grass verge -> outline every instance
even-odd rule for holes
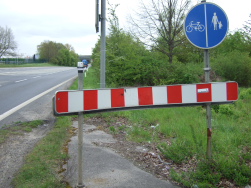
[[[51,131],[41,140],[30,154],[26,158],[25,163],[21,169],[18,175],[14,179],[13,183],[16,188],[31,188],[29,187],[38,188],[46,188],[50,187],[61,188],[68,187],[67,183],[63,181],[59,174],[63,170],[62,166],[68,159],[67,145],[69,140],[72,135],[72,117],[66,116],[61,116],[63,117],[58,117],[55,125]],[[84,85],[85,88],[92,88],[98,85],[98,81],[94,79],[87,79],[85,78]],[[78,86],[78,80],[76,80],[69,89],[72,90],[77,90]],[[93,73],[93,71],[91,68],[87,73],[87,77]]]
[[[13,183],[16,188],[28,188],[32,187],[35,188],[39,188],[58,187],[56,188],[66,187],[65,183],[61,181],[62,179],[59,174],[61,170],[60,167],[68,158],[68,154],[64,149],[64,145],[69,139],[71,135],[71,126],[72,124],[71,117],[64,116],[59,118],[58,119],[53,129],[49,132],[47,136],[42,139],[37,145],[32,152],[27,155],[25,162],[18,175],[14,179]]]
[[[48,63],[29,63],[25,64],[0,64],[0,68],[6,68],[21,67],[44,67],[51,66],[55,66],[55,65]]]
[[[11,126],[6,126],[1,129],[0,130],[0,144],[4,143],[7,139],[8,137],[12,135],[16,135],[18,134],[20,135],[24,133],[25,132],[31,132],[33,128],[37,128],[36,127],[43,124],[44,122],[41,120],[34,120],[36,121],[24,122],[16,122]]]

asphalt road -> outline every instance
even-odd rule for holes
[[[67,89],[70,84],[77,76],[77,68],[71,67],[31,67],[27,68],[0,68],[0,129],[3,125],[7,125],[17,121],[28,121],[38,119],[45,119],[52,114],[52,98],[55,93],[54,91]]]

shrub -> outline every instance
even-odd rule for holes
[[[251,58],[250,58],[248,53],[238,51],[234,51],[221,55],[219,55],[216,60],[215,58],[212,62],[212,66],[216,73],[218,75],[225,78],[227,80],[236,81],[242,86],[251,86]]]
[[[233,105],[229,104],[224,104],[226,105],[220,105],[219,108],[218,112],[222,114],[229,115],[229,116],[234,114]]]
[[[241,100],[246,99],[251,97],[251,88],[246,89],[242,90],[241,91],[239,97],[239,99],[243,99]]]
[[[155,86],[156,85],[164,85],[179,84],[183,84],[196,83],[200,82],[200,78],[202,74],[203,76],[203,71],[202,66],[198,65],[200,64],[195,64],[191,63],[183,64],[179,62],[175,62],[172,64],[163,64],[155,70],[155,72],[153,76]]]

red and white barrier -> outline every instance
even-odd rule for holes
[[[130,108],[130,109],[142,107],[166,106],[170,105],[174,106],[193,105],[199,105],[202,103],[225,103],[235,101],[238,99],[238,84],[235,82],[217,82],[213,83],[191,84],[160,86],[148,87],[128,88],[106,89],[93,90],[73,91],[60,91],[56,92],[54,100],[54,111],[56,115],[65,114],[72,114],[80,112],[102,111],[107,110],[118,110],[126,108]]]

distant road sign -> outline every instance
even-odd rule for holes
[[[223,10],[217,5],[212,3],[204,2],[206,3],[201,3],[192,8],[188,13],[185,19],[184,25],[184,29],[186,36],[190,42],[198,48],[207,49],[213,48],[220,44],[225,38],[227,34],[229,25],[227,16]]]
[[[53,102],[54,102],[54,115],[67,115],[78,114],[78,112],[91,113],[106,111],[111,111],[147,108],[167,107],[176,106],[183,106],[200,105],[203,103],[229,103],[238,100],[238,84],[235,82],[215,82],[213,83],[191,84],[162,86],[144,87],[108,89],[90,90],[66,91],[60,91],[56,92]]]

